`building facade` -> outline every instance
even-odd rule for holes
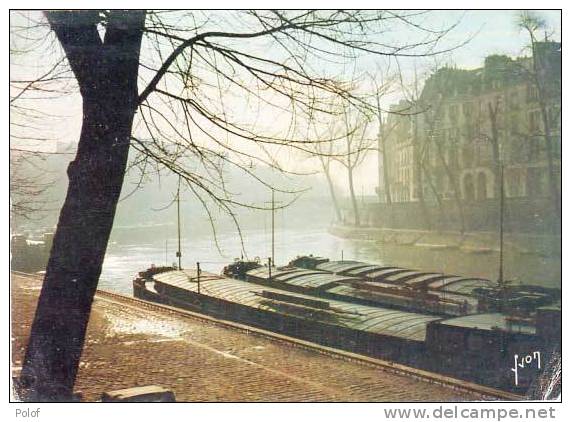
[[[503,170],[504,197],[537,200],[549,198],[553,192],[551,184],[554,180],[560,193],[561,143],[561,43],[547,42],[535,43],[532,56],[513,58],[497,55],[487,57],[483,67],[472,70],[442,67],[427,79],[418,100],[413,103],[404,100],[393,106],[385,124],[385,136],[379,139],[379,184],[377,192],[381,203],[397,203],[422,202],[428,204],[456,203],[469,204],[480,203],[499,198],[500,192],[500,175]]]

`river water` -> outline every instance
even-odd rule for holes
[[[277,230],[275,236],[275,257],[277,266],[285,264],[298,255],[311,253],[333,259],[352,259],[379,264],[387,264],[423,270],[498,279],[498,253],[475,254],[453,249],[428,249],[416,246],[385,244],[374,241],[342,239],[329,234],[326,226],[309,229],[287,229]],[[108,248],[99,285],[101,288],[132,295],[132,280],[138,272],[147,269],[151,264],[160,265],[171,264],[176,261],[175,255],[177,241],[176,237],[166,237],[158,230],[153,238],[134,241],[122,239],[112,241]],[[221,250],[217,248],[212,235],[202,234],[182,241],[182,268],[195,268],[196,262],[200,262],[201,269],[219,274],[224,266],[240,256],[240,240],[236,233],[218,235],[218,243]],[[561,287],[561,257],[542,257],[534,255],[522,255],[506,249],[504,260],[504,278],[549,287]],[[248,230],[242,233],[248,258],[260,257],[263,262],[271,255],[271,232],[266,230]],[[165,233],[173,231],[171,227]]]

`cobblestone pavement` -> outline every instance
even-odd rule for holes
[[[380,368],[358,364],[309,350],[292,347],[284,343],[231,328],[209,324],[197,319],[173,316],[128,303],[122,303],[99,296],[95,300],[75,390],[82,392],[84,401],[96,401],[104,391],[142,385],[157,384],[173,389],[178,401],[381,401],[385,402],[412,401],[445,401],[478,400],[479,397],[413,378],[384,371]],[[38,281],[12,275],[12,294],[13,366],[20,367],[40,286]]]

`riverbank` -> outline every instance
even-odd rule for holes
[[[359,227],[334,224],[329,227],[329,232],[335,236],[346,239],[376,241],[381,243],[412,246],[428,249],[456,249],[471,254],[487,254],[499,251],[499,233],[487,232],[469,232],[463,233],[452,231],[434,231],[393,229],[373,227]],[[509,249],[521,255],[535,255],[541,257],[561,257],[561,236],[518,233],[505,233],[504,238],[504,249]]]

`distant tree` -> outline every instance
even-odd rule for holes
[[[518,16],[517,23],[518,27],[525,32],[529,38],[531,53],[531,68],[527,73],[531,84],[535,89],[537,93],[537,99],[541,115],[542,131],[542,136],[544,140],[547,162],[548,162],[549,186],[554,211],[560,223],[561,221],[561,204],[560,195],[555,167],[555,151],[557,147],[554,143],[553,132],[557,122],[560,118],[561,109],[556,113],[550,112],[549,98],[559,98],[561,91],[561,87],[553,73],[560,69],[549,69],[549,64],[545,61],[541,63],[538,38],[538,31],[546,29],[546,22],[536,13],[529,11],[522,11]],[[555,231],[559,231],[558,227]]]
[[[20,220],[28,220],[40,218],[39,214],[46,209],[46,200],[43,195],[51,185],[51,180],[45,178],[45,174],[40,171],[30,171],[40,163],[42,158],[39,154],[12,150],[10,154],[10,196],[11,216]]]
[[[376,75],[368,75],[373,87],[373,109],[377,119],[378,129],[377,133],[379,153],[381,160],[379,163],[383,172],[383,180],[384,186],[382,186],[384,193],[386,203],[390,205],[392,202],[392,198],[390,190],[391,181],[389,171],[387,145],[387,140],[396,125],[388,123],[388,117],[389,113],[384,108],[382,104],[384,96],[390,91],[392,84],[392,78],[388,77],[382,69],[377,69]]]
[[[366,114],[355,109],[343,106],[343,122],[344,128],[341,130],[344,134],[344,151],[343,155],[337,156],[336,161],[340,163],[345,169],[347,173],[347,179],[354,220],[353,221],[354,225],[358,227],[361,226],[361,215],[355,191],[355,170],[362,164],[364,160],[371,151],[376,151],[375,140],[369,133],[369,128],[372,118],[371,114]]]
[[[445,146],[447,141],[444,137],[442,132],[443,104],[444,99],[442,94],[437,93],[435,97],[429,99],[425,98],[421,99],[424,109],[424,120],[426,125],[426,129],[424,134],[426,146],[425,154],[434,153],[438,160],[438,167],[443,170],[451,188],[459,219],[459,229],[460,233],[464,233],[466,229],[464,205],[459,184],[459,176],[451,164],[446,158]],[[424,168],[425,173],[430,173],[431,177],[433,179],[432,171],[434,167],[428,163]],[[438,192],[436,196],[439,202],[442,201]],[[431,105],[427,105],[429,100]]]
[[[41,150],[41,145],[50,140],[42,130],[40,122],[48,117],[55,117],[47,111],[38,110],[31,108],[30,104],[44,99],[54,95],[61,95],[65,93],[64,89],[53,86],[61,75],[56,71],[55,66],[49,68],[44,74],[32,79],[25,79],[11,78],[10,83],[10,164],[9,168],[10,176],[10,188],[11,216],[14,220],[21,221],[38,220],[42,218],[47,206],[48,201],[45,194],[52,185],[54,180],[46,169],[45,162],[51,152]],[[10,50],[10,57],[14,58],[25,54],[25,50],[11,37]]]
[[[319,142],[314,142],[312,146],[312,156],[317,156],[322,172],[326,179],[335,215],[335,221],[340,222],[343,218],[338,196],[333,178],[333,171],[332,164],[334,164],[336,152],[336,142],[334,142],[333,128],[333,124],[327,125],[326,129],[320,131],[316,128],[317,124],[313,121],[310,126],[312,130],[318,133],[317,139],[324,139],[329,141]]]
[[[432,228],[432,220],[426,204],[425,191],[425,182],[428,184],[438,202],[440,211],[443,211],[440,198],[440,194],[434,185],[431,174],[429,164],[426,159],[428,155],[429,146],[428,139],[423,133],[420,133],[420,119],[424,118],[430,106],[421,102],[421,97],[422,91],[419,85],[417,71],[415,66],[414,75],[414,80],[409,87],[405,82],[401,71],[399,73],[400,85],[407,104],[406,108],[400,111],[401,116],[408,119],[412,129],[411,138],[413,149],[413,165],[414,183],[417,188],[417,195],[424,221],[425,227]],[[426,120],[430,122],[430,117]]]
[[[492,159],[492,169],[494,176],[494,198],[499,198],[501,189],[500,174],[500,169],[503,159],[501,155],[502,145],[500,137],[502,131],[508,132],[502,123],[501,108],[501,101],[499,96],[496,96],[494,100],[488,102],[485,109],[476,111],[475,125],[479,130],[472,134],[476,140],[483,141],[490,146]]]

